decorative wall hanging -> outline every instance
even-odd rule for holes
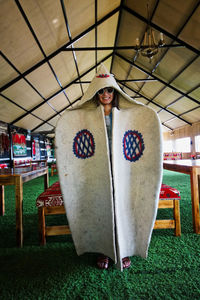
[[[17,133],[12,136],[13,148],[13,152],[14,156],[26,156],[27,154],[26,137],[26,136],[22,134],[17,134]]]

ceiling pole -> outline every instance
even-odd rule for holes
[[[195,110],[200,108],[200,105],[196,107],[184,112],[178,115],[181,116],[185,114],[189,113]]]
[[[164,107],[167,108],[171,106],[175,103],[177,102],[185,96],[180,96],[180,97],[176,99]],[[200,87],[200,84],[199,84],[193,88],[189,91],[188,90],[187,94],[193,93],[192,92]],[[194,110],[199,107],[196,107],[191,110]]]
[[[175,36],[176,37],[180,36],[179,35],[185,27],[189,21],[192,16],[193,15],[200,4],[200,2],[198,3],[197,3],[195,7],[193,9],[191,13],[187,18],[178,31]],[[160,57],[158,61],[156,63],[151,72],[152,73],[154,73],[158,67],[162,60],[168,52],[169,51],[169,47]],[[140,86],[139,91],[144,87],[145,83],[144,83]],[[167,46],[166,44],[165,46]],[[152,18],[151,19],[152,21]],[[171,46],[170,47],[171,49]]]
[[[115,37],[114,48],[116,47],[118,41],[119,35],[119,30],[121,22],[122,12],[122,5],[124,2],[124,0],[121,0],[120,5],[119,13],[118,17],[118,21],[117,26]],[[113,66],[114,60],[115,50],[113,50],[113,55],[112,57],[110,69],[110,73],[112,73]]]
[[[180,39],[164,29],[154,23],[150,21],[150,22],[145,18],[130,8],[124,5],[123,4],[123,9],[124,9],[137,18],[144,22],[148,24],[152,27],[158,31],[163,33],[165,35],[174,40],[178,43],[181,44],[187,48],[195,53],[195,54],[200,55],[200,51],[189,44]],[[200,2],[199,0],[196,8],[199,6]]]
[[[59,111],[59,114],[60,114],[68,108],[71,106],[69,104],[63,108]],[[33,131],[37,130],[39,127],[43,126],[45,122],[41,123],[41,124],[37,126],[33,129],[31,130]],[[47,119],[46,121],[49,121],[58,115],[58,113],[56,114],[55,114]],[[81,97],[78,98],[72,102],[72,106],[73,105],[81,99]],[[51,126],[53,126],[52,124]]]
[[[48,103],[46,99],[32,84],[26,77],[24,79],[31,88],[42,98],[45,103],[46,101],[48,105],[56,112],[57,112],[53,106],[49,103]],[[2,58],[3,57],[10,66],[17,72],[19,73],[17,74],[21,74],[21,73],[10,61],[1,51]],[[13,104],[14,102],[16,106],[18,104],[13,101]],[[23,107],[22,110],[23,108],[26,112],[27,111],[29,110],[25,110]]]
[[[74,38],[73,38],[71,42],[67,42],[66,44],[59,48],[55,51],[50,54],[30,68],[6,84],[2,87],[0,88],[0,92],[1,92],[20,80],[38,68],[57,55],[66,48],[71,46],[74,43],[80,39],[95,28],[95,24],[94,24],[90,26],[85,30]],[[119,11],[120,7],[119,5],[118,7],[99,20],[96,25],[97,26],[101,24],[112,16]]]
[[[122,83],[125,82],[137,82],[150,81],[148,82],[152,81],[156,81],[158,80],[152,79],[131,79],[127,80],[129,79],[125,80],[119,80],[118,78],[118,82]],[[91,83],[91,81],[81,81],[82,84],[87,84]],[[79,84],[79,82],[74,82],[74,84]]]
[[[157,0],[155,5],[151,16],[149,21],[151,21],[155,13],[159,3],[159,0]],[[134,62],[137,60],[139,53],[138,49],[136,53],[137,54],[135,54],[133,59],[131,60]],[[127,80],[131,72],[133,66],[131,65],[130,64],[129,70],[126,76],[126,78]],[[146,30],[147,30],[148,24],[147,25],[143,34],[143,36],[140,44],[144,43],[143,42]],[[122,87],[122,90],[124,90],[124,87]],[[149,77],[148,75],[147,79]]]
[[[123,85],[127,88],[133,92],[134,92],[139,95],[143,98],[152,103],[156,106],[160,108],[161,108],[167,112],[171,114],[175,117],[190,125],[192,125],[191,123],[180,117],[178,115],[171,111],[166,109],[166,108],[163,107],[159,104],[154,101],[143,95],[139,92],[132,88],[126,85]],[[158,112],[157,113],[158,115]]]
[[[97,32],[97,27],[96,23],[97,25],[98,11],[98,0],[95,0],[95,26],[96,24],[95,29],[95,46],[97,49],[97,41],[98,37]],[[97,50],[95,50],[95,64],[96,68],[95,69],[97,74]]]
[[[131,45],[129,46],[107,46],[83,47],[76,47],[75,50],[78,51],[90,51],[107,50],[114,50],[112,51],[121,50],[136,50],[137,52],[138,47],[135,45]],[[169,48],[167,47],[174,48],[184,48],[184,46],[177,44],[166,44],[161,47],[163,48]],[[71,48],[66,48],[61,51],[63,52],[70,52],[74,50]],[[141,46],[142,49],[144,49],[148,47],[149,46]]]
[[[183,72],[199,57],[197,56],[195,56],[188,64],[183,67],[183,69],[182,69],[176,74],[175,75],[168,83],[169,84],[170,84]],[[182,95],[175,100],[168,104],[167,107],[168,107],[179,101],[184,97],[189,96],[187,95],[191,93],[192,92],[189,92],[185,93],[185,95]],[[155,98],[167,87],[165,86],[163,87],[155,94],[153,98]],[[199,85],[198,86],[199,88]],[[147,104],[148,106],[148,103]]]
[[[37,109],[46,103],[47,102],[43,102],[41,103],[40,103],[34,107],[26,113],[12,121],[12,125],[13,124],[17,122],[28,115],[30,113]],[[73,84],[78,80],[90,72],[96,67],[94,66],[92,67],[81,75],[63,87],[62,89],[66,89]],[[62,90],[59,90],[52,95],[45,100],[48,101],[49,101],[62,92]],[[112,56],[112,53],[108,55],[103,59],[99,62],[96,64],[98,65],[100,64]],[[73,104],[72,102],[71,104]]]
[[[6,56],[1,52],[1,54],[4,59],[20,76],[22,74]],[[45,100],[45,96],[44,98],[43,96],[32,84],[26,77],[24,79],[33,90],[42,98],[44,99],[42,100]]]
[[[47,57],[37,37],[28,19],[28,18],[25,13],[19,1],[20,0],[15,0],[17,6],[28,27],[32,34],[34,38],[34,39],[38,46],[44,57],[47,58]],[[47,63],[51,71],[60,87],[62,88],[62,85],[57,76],[54,70],[49,61],[47,61]],[[68,101],[70,103],[69,99],[64,90],[63,93]],[[51,104],[51,109],[52,107],[55,112],[56,110]]]
[[[145,73],[157,80],[163,84],[177,92],[182,95],[186,97],[194,102],[198,104],[200,104],[200,102],[194,98],[188,95],[177,88],[176,88],[170,84],[169,84],[163,80],[153,74],[152,74],[137,64],[133,62],[132,62],[126,58],[124,57],[120,54],[116,53],[116,55],[120,57],[120,58],[128,63],[133,65],[140,70]]]
[[[67,31],[70,42],[72,41],[72,40],[69,24],[67,17],[65,6],[63,0],[60,0],[61,5],[64,18]],[[73,57],[77,73],[78,77],[80,76],[79,70],[77,62],[76,54],[74,50],[74,46],[72,42],[71,46]],[[82,94],[83,96],[83,90],[82,85],[80,82],[80,86]]]
[[[29,111],[20,105],[14,102],[13,100],[2,94],[0,94],[0,96],[4,98],[6,100],[13,104],[19,108],[25,111],[29,114]],[[36,115],[32,113],[30,113],[31,115],[40,120],[44,122],[46,122],[46,121]],[[11,122],[9,123],[7,124],[14,124]],[[49,125],[53,126],[50,124],[49,124]]]

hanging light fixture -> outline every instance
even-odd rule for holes
[[[160,33],[160,39],[157,43],[155,36],[155,34],[151,26],[150,27],[150,23],[149,8],[147,3],[147,12],[148,22],[147,29],[145,33],[143,43],[140,43],[139,38],[136,38],[136,45],[137,49],[141,54],[142,56],[147,57],[150,59],[150,63],[152,59],[158,52],[160,50],[158,49],[165,45],[163,34],[164,33]]]

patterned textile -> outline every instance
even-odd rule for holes
[[[163,184],[162,183],[160,194],[160,198],[161,200],[168,199],[181,199],[180,195],[180,191],[179,191],[176,189],[170,186]]]
[[[56,182],[51,186],[37,198],[36,202],[36,206],[39,207],[46,206],[44,207],[55,206],[60,206],[64,205],[64,203],[60,188],[60,186],[59,182]],[[180,194],[180,192],[176,189],[170,186],[163,184],[162,184],[160,192],[160,197],[158,197],[162,200],[167,199],[181,199]]]
[[[143,139],[142,134],[137,131],[127,130],[129,131],[125,132],[123,140],[123,150],[125,159],[130,161],[133,162],[137,161],[143,154],[143,152],[145,148]]]
[[[22,165],[27,165],[28,164],[29,166],[32,161],[32,159],[17,159],[19,160],[14,160],[14,164],[15,166]]]
[[[39,196],[36,201],[36,206],[39,207],[46,206],[44,207],[55,206],[60,206],[64,205],[64,203],[60,188],[60,186],[59,182],[57,182],[55,183],[49,187],[46,191],[39,195]]]
[[[164,160],[175,160],[182,159],[182,153],[180,152],[173,152],[171,153],[166,153],[162,154],[164,155]]]
[[[0,164],[0,169],[2,169],[7,168],[7,164]]]
[[[56,156],[62,193],[67,209],[67,216],[70,228],[73,233],[73,241],[78,255],[85,253],[99,253],[109,256],[119,268],[123,270],[122,257],[137,255],[146,258],[153,228],[155,222],[162,176],[162,139],[160,122],[156,113],[152,109],[137,102],[123,92],[112,75],[102,64],[80,101],[61,116],[56,125]],[[110,155],[103,104],[97,105],[96,92],[107,87],[115,88],[117,106],[112,109],[113,118],[112,135],[112,166],[110,159]],[[126,139],[126,152],[128,160],[124,158],[122,141],[125,133],[130,130],[141,133],[145,147],[142,154],[142,142],[140,135],[136,139],[134,134]],[[76,134],[84,129],[89,131],[92,135],[84,134],[84,138],[74,140]],[[90,150],[91,143],[93,135],[95,146],[95,152]],[[141,156],[136,162],[132,161],[138,154]],[[104,77],[106,73],[110,77]],[[77,151],[73,152],[74,146]],[[86,159],[81,159],[82,155]],[[142,186],[142,182],[147,183]],[[105,243],[105,234],[107,238]]]
[[[83,129],[77,133],[74,139],[73,147],[73,151],[76,157],[79,158],[83,159],[88,158],[93,156],[95,152],[95,145],[93,136],[91,132],[86,129]]]

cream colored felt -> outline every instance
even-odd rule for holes
[[[68,112],[59,120],[56,130],[56,143],[57,147],[56,152],[60,183],[62,191],[69,223],[76,249],[78,255],[88,252],[104,253],[116,261],[115,248],[113,200],[113,196],[111,178],[110,163],[108,153],[108,146],[106,136],[106,130],[101,105],[97,108],[90,104],[90,108],[80,109]],[[85,159],[77,158],[73,152],[73,141],[76,133],[82,129],[88,129],[93,135],[95,143],[95,156]]]
[[[123,92],[117,83],[114,77],[114,75],[109,73],[106,67],[102,64],[101,64],[100,68],[99,68],[97,73],[94,77],[89,86],[87,90],[78,104],[79,107],[89,100],[93,98],[97,92],[98,91],[103,88],[108,87],[112,87],[116,90],[127,100],[131,102],[138,103],[138,102],[130,98],[127,94]],[[108,77],[105,76],[107,75]]]
[[[125,108],[113,109],[113,133],[112,154],[113,176],[115,195],[115,216],[117,232],[118,250],[118,263],[120,266],[123,257],[138,255],[146,259],[148,253],[148,249],[156,216],[161,180],[162,169],[160,124],[156,114],[145,106],[132,104],[128,104]],[[135,161],[126,160],[124,156],[122,143],[125,131],[133,130],[142,134],[145,147],[143,153],[139,159]]]
[[[162,174],[162,155],[160,123],[155,112],[151,109],[134,101],[119,88],[113,76],[101,78],[95,76],[78,107],[65,112],[58,122],[56,130],[56,153],[60,182],[70,227],[76,250],[79,255],[86,252],[95,252],[104,254],[112,258],[122,271],[121,261],[123,257],[137,255],[146,258],[156,214]],[[98,90],[106,86],[113,86],[119,93],[119,110],[113,107],[112,142],[112,171],[111,173],[110,157],[103,107],[95,103],[92,99]],[[93,156],[82,159],[74,154],[73,145],[75,136],[83,129],[89,130],[95,141],[95,151]],[[127,160],[124,153],[123,140],[124,136],[129,130],[141,136],[140,145],[144,142],[144,149],[135,161]],[[109,74],[105,67],[101,66],[98,74]]]

